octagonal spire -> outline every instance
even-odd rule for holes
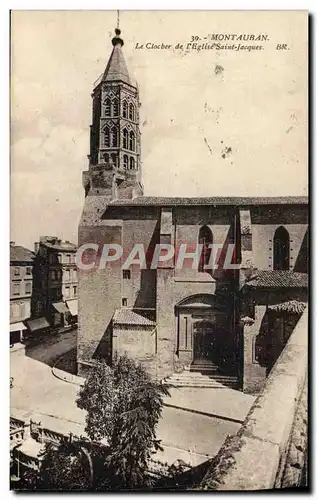
[[[123,54],[122,49],[124,42],[120,36],[121,32],[119,28],[116,28],[115,35],[112,40],[113,49],[106,68],[102,80],[104,82],[110,82],[121,81],[126,83],[132,85],[131,81]]]

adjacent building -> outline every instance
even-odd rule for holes
[[[32,304],[32,315],[33,321],[29,322],[29,326],[31,330],[45,325],[45,320],[49,322],[52,326],[65,326],[77,320],[77,311],[78,281],[75,257],[77,246],[69,241],[63,241],[57,237],[49,236],[42,236],[39,242],[35,242],[34,278]]]
[[[145,248],[147,266],[134,264],[123,270],[121,259],[107,264],[105,268],[92,267],[89,271],[79,270],[79,324],[77,356],[79,374],[85,375],[96,358],[105,357],[110,364],[114,356],[126,353],[141,363],[157,380],[169,377],[175,373],[204,372],[221,381],[232,381],[233,385],[247,391],[253,391],[260,387],[301,313],[307,298],[307,254],[308,206],[306,197],[222,197],[190,198],[144,197],[141,176],[138,88],[130,78],[123,55],[120,30],[116,30],[116,36],[112,39],[113,49],[105,71],[92,92],[92,119],[88,170],[83,173],[85,200],[79,228],[79,245],[97,243],[99,257],[103,244],[116,244],[123,247],[125,257],[138,244]],[[178,266],[176,254],[184,243],[190,252],[199,244],[204,250],[198,263]],[[175,254],[154,268],[150,264],[157,244],[174,246]],[[210,256],[210,247],[216,244],[221,248],[217,269],[206,269]],[[223,262],[231,245],[235,250],[231,261],[237,268],[227,269]],[[56,296],[55,301],[61,300],[62,295]]]
[[[10,344],[18,342],[22,339],[23,332],[25,328],[23,321],[31,317],[31,301],[33,285],[33,266],[35,255],[32,251],[22,246],[15,245],[15,242],[10,242]]]

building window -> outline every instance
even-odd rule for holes
[[[132,157],[130,157],[130,168],[131,170],[135,169],[135,159]]]
[[[124,149],[128,149],[128,133],[127,129],[124,129],[123,132],[123,147]]]
[[[273,266],[274,270],[289,270],[289,259],[290,247],[289,234],[287,230],[281,225],[275,232],[274,238],[273,251]]]
[[[104,144],[106,147],[110,147],[110,132],[109,127],[105,127],[104,132]]]
[[[69,264],[71,263],[71,256],[72,255],[68,254],[66,256],[66,263]]]
[[[26,267],[26,275],[31,275],[32,273],[32,268],[30,267]]]
[[[65,288],[65,297],[68,298],[70,297],[70,288],[71,287],[67,286]]]
[[[115,97],[112,103],[113,116],[117,117],[119,114],[119,108],[118,99],[116,98]]]
[[[111,153],[111,161],[114,166],[117,167],[117,157],[116,153]]]
[[[211,230],[206,226],[202,226],[199,232],[199,244],[202,245],[202,250],[199,262],[198,272],[205,272],[204,266],[208,264],[210,259],[211,253],[211,248],[209,247],[213,242],[213,238]]]
[[[116,127],[113,127],[111,133],[111,143],[112,147],[117,147],[118,145],[118,131]]]
[[[131,102],[129,105],[129,119],[133,121],[135,120],[135,109],[133,104]]]
[[[14,267],[14,276],[20,276],[20,267]]]
[[[77,286],[73,286],[73,291],[75,297],[77,294]]]
[[[129,148],[131,151],[135,151],[135,135],[133,131],[131,131],[129,135]]]
[[[123,101],[123,117],[126,118],[128,117],[128,108],[127,101]]]
[[[55,280],[56,278],[56,271],[54,270],[52,270],[51,275],[52,280]]]
[[[11,310],[11,314],[12,318],[16,318],[20,317],[21,313],[20,315],[20,304],[12,304]]]
[[[70,270],[65,270],[65,280],[69,281],[70,279]]]
[[[109,154],[107,153],[106,152],[103,156],[105,163],[108,164],[109,162]]]
[[[77,281],[77,270],[75,269],[73,269],[73,280],[76,281]]]
[[[131,274],[130,270],[123,270],[123,279],[129,279],[131,278]]]
[[[128,169],[128,157],[129,156],[125,155],[123,156],[124,168],[124,169]]]
[[[26,284],[25,282],[25,290],[26,294],[31,294],[32,290],[32,284],[27,282]]]
[[[13,295],[15,296],[20,295],[20,283],[14,283],[13,288]]]
[[[111,103],[109,98],[107,98],[105,102],[105,116],[111,116]]]
[[[122,305],[123,307],[127,307],[127,298],[122,298]]]

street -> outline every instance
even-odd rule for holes
[[[171,398],[167,398],[166,403],[176,407],[164,407],[161,419],[158,426],[157,437],[162,440],[164,451],[156,454],[154,458],[173,463],[179,458],[188,463],[199,464],[215,454],[223,443],[227,435],[236,433],[241,424],[218,418],[212,415],[217,415],[244,418],[255,398],[230,389],[219,390],[211,389],[172,389]],[[11,354],[11,374],[14,378],[14,387],[10,390],[11,402],[11,415],[20,418],[27,413],[31,417],[37,421],[41,421],[43,426],[49,429],[68,434],[70,431],[77,435],[84,435],[85,421],[85,412],[79,409],[76,404],[76,397],[80,386],[66,382],[55,377],[52,372],[52,367],[58,358],[76,346],[76,329],[47,339],[40,344],[27,347],[25,356],[17,357]],[[199,414],[203,409],[206,414]]]
[[[33,345],[30,343],[26,345],[26,356],[42,362],[47,364],[52,367],[56,361],[64,354],[72,349],[76,347],[77,328],[75,328],[67,332],[61,333],[55,335],[49,336],[42,340],[38,343]]]

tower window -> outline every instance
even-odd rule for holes
[[[117,166],[117,155],[114,153],[112,153],[111,156],[111,161],[114,166]]]
[[[108,127],[106,127],[104,131],[104,143],[106,147],[110,147],[110,131]]]
[[[122,305],[123,307],[127,307],[127,298],[122,298]]]
[[[127,129],[124,129],[123,132],[123,147],[124,149],[128,149],[128,133]]]
[[[123,104],[123,117],[126,118],[128,117],[128,108],[127,101],[124,101]]]
[[[105,102],[105,116],[111,116],[111,103],[109,98],[107,98]]]
[[[289,270],[290,248],[289,234],[287,230],[281,225],[276,231],[274,236],[273,255],[273,266],[274,270]]]
[[[132,157],[130,157],[130,168],[131,170],[135,169],[135,159]]]
[[[112,130],[111,136],[112,138],[111,143],[112,147],[117,147],[118,145],[118,132],[116,127],[113,127]]]
[[[117,117],[119,114],[119,107],[118,100],[119,99],[115,98],[112,103],[113,116]]]
[[[131,278],[131,274],[130,270],[123,270],[123,279],[127,279],[129,280]]]
[[[126,155],[123,156],[124,169],[128,169],[128,156]]]
[[[131,151],[135,151],[135,135],[133,131],[131,131],[129,135],[129,148]]]
[[[129,105],[129,119],[133,121],[135,120],[135,109],[133,104],[131,102]]]
[[[202,246],[202,250],[199,263],[199,268],[197,269],[201,272],[205,272],[206,271],[204,267],[206,265],[208,265],[210,258],[211,252],[211,248],[208,246],[213,243],[213,238],[212,233],[208,226],[202,226],[199,232],[199,242]]]

